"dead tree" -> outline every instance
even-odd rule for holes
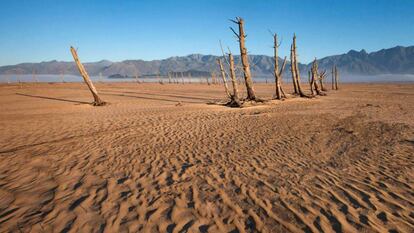
[[[321,90],[323,91],[327,91],[327,90],[324,85],[324,81],[327,75],[327,73],[325,69],[323,72],[319,74],[319,81],[321,86]]]
[[[80,61],[77,54],[77,52],[71,45],[70,49],[76,64],[79,71],[88,87],[92,94],[94,98],[93,106],[101,106],[106,104],[99,96],[97,91],[89,77],[83,65]]]
[[[229,54],[229,65],[231,81],[232,81],[233,93],[231,96],[231,100],[230,101],[227,105],[233,107],[241,107],[241,103],[239,97],[238,91],[238,87],[236,77],[234,65],[234,59],[232,54],[230,52]]]
[[[182,84],[184,84],[184,77],[183,72],[181,72],[181,76]]]
[[[168,72],[169,85],[170,84],[172,83],[171,76],[171,72]]]
[[[332,77],[331,84],[332,85],[331,89],[334,90],[335,90],[335,76],[334,78],[335,74],[335,66],[332,66],[331,77]]]
[[[236,20],[230,20],[233,22],[238,25],[239,31],[239,33],[236,33],[234,29],[231,26],[230,28],[236,36],[238,38],[241,56],[242,66],[243,66],[244,76],[247,93],[247,100],[257,100],[253,86],[253,85],[248,57],[247,50],[245,46],[245,40],[246,36],[244,32],[244,21],[241,17],[236,17]]]
[[[335,90],[336,90],[340,89],[338,87],[339,76],[337,66],[335,66]]]
[[[293,67],[291,64],[292,70],[294,70],[294,80],[296,83],[297,93],[295,93],[300,95],[300,97],[310,97],[307,95],[302,91],[301,84],[300,74],[298,66],[296,48],[296,36],[294,33],[293,41],[291,49],[291,53],[294,55],[291,54],[291,58],[294,60],[290,62],[293,63]],[[293,73],[292,74],[293,76]]]
[[[313,65],[312,64],[311,71],[308,71],[308,77],[310,88],[311,94],[312,96],[315,95],[313,87],[314,87],[314,78],[313,71],[314,73],[313,69]]]
[[[158,72],[157,75],[156,74],[159,84],[163,84],[162,85],[164,84],[163,81],[162,77]]]
[[[324,70],[319,76],[319,81],[321,89],[321,90],[326,92],[327,90],[328,89],[324,86],[324,82],[326,75],[326,70]]]
[[[277,41],[277,34],[275,34],[273,35],[274,39],[274,67],[275,85],[276,91],[275,95],[276,99],[279,99],[286,98],[286,96],[283,90],[281,83],[282,79],[282,75],[286,64],[286,55],[285,57],[281,68],[279,71],[278,54],[278,48],[280,45]]]
[[[211,84],[214,84],[212,85],[216,84],[216,76],[215,71],[212,71],[211,74]]]
[[[311,94],[314,95],[320,95],[320,92],[318,84],[318,66],[316,58],[315,58],[314,62],[313,60],[311,71],[312,71],[311,84]]]
[[[314,95],[320,95],[322,96],[327,95],[321,91],[324,91],[319,87],[318,82],[320,83],[320,80],[324,79],[326,75],[326,71],[325,71],[320,74],[318,70],[318,66],[316,58],[315,59],[312,65],[312,69],[311,88],[311,94]]]
[[[218,62],[221,73],[222,79],[226,94],[230,99],[231,97],[231,95],[227,84],[226,77],[222,62],[220,58],[218,58],[217,61]]]
[[[294,93],[292,94],[299,94],[297,86],[296,76],[295,71],[296,73],[295,69],[294,60],[294,55],[293,44],[291,45],[290,62],[290,66],[292,77],[292,81],[294,89]]]

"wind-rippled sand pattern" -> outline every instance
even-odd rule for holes
[[[102,107],[93,107],[84,103],[92,99],[83,84],[48,84],[0,85],[0,232],[304,232],[414,232],[414,226],[414,84],[344,85],[339,92],[330,91],[326,97],[308,100],[299,98],[243,109],[232,109],[207,103],[212,100],[220,100],[224,94],[223,87],[216,85],[105,84],[96,84],[103,99],[112,104]],[[261,84],[255,87],[260,96],[270,99],[274,85]]]

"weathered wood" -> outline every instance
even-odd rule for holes
[[[76,64],[79,71],[84,80],[92,94],[94,98],[93,106],[101,106],[106,104],[99,96],[97,91],[95,87],[89,77],[83,65],[80,61],[77,54],[77,51],[71,46],[70,48],[71,52]]]
[[[314,90],[314,83],[315,79],[314,72],[314,67],[312,64],[311,71],[308,72],[309,80],[311,95],[315,95]]]
[[[297,86],[296,75],[296,70],[294,66],[295,66],[294,63],[294,53],[293,44],[291,45],[290,60],[290,66],[292,77],[292,82],[294,89],[294,94],[299,94]]]
[[[312,68],[313,70],[312,75],[314,90],[316,93],[316,95],[320,95],[321,94],[319,89],[318,82],[318,66],[316,58],[315,59],[313,62]]]
[[[331,76],[332,78],[331,85],[332,85],[331,89],[334,90],[335,90],[335,76],[334,78],[335,74],[335,66],[332,66]]]
[[[218,62],[221,74],[223,83],[225,89],[226,95],[230,98],[231,98],[231,94],[228,87],[225,73],[223,65],[221,59],[218,58],[217,61]]]
[[[233,91],[233,95],[231,96],[231,100],[229,104],[231,106],[240,107],[241,105],[239,98],[238,89],[234,65],[234,59],[232,54],[230,53],[229,52],[230,75],[232,83]]]
[[[238,17],[237,16],[236,20],[233,20],[234,23],[238,24],[239,31],[238,35],[231,27],[231,30],[235,33],[238,38],[241,56],[242,66],[243,66],[244,76],[247,93],[247,99],[250,100],[257,100],[253,86],[253,83],[251,75],[250,66],[249,64],[247,50],[245,46],[245,40],[246,36],[244,30],[244,21],[242,18]]]
[[[294,33],[292,48],[293,46],[293,52],[294,65],[295,73],[296,77],[297,89],[298,92],[301,97],[309,97],[308,95],[304,94],[304,93],[301,87],[301,81],[299,67],[298,69],[297,55],[296,50],[297,52],[296,41],[296,36]]]
[[[326,71],[319,73],[317,59],[315,58],[312,65],[312,80],[311,91],[312,95],[318,95],[322,96],[326,95],[319,86],[318,83],[319,82],[320,84],[320,80],[325,78],[326,72]]]
[[[172,83],[171,76],[171,72],[168,72],[169,85],[170,84]]]
[[[278,45],[277,38],[277,34],[275,34],[273,35],[274,39],[274,67],[275,87],[275,95],[276,99],[279,99],[286,98],[286,96],[284,92],[281,84],[283,72],[286,64],[286,55],[285,57],[281,68],[279,71],[278,54],[278,47],[281,45]]]
[[[326,87],[324,86],[324,82],[326,75],[326,70],[323,71],[323,72],[319,74],[319,80],[321,88],[321,91],[327,91]]]
[[[183,72],[181,72],[181,76],[182,84],[184,84],[184,77]]]
[[[282,95],[283,98],[287,98],[286,94],[285,93],[284,89],[282,85],[282,76],[285,69],[285,67],[287,63],[287,58],[285,55],[284,60],[282,64],[282,66],[279,72],[280,88]]]
[[[339,76],[337,66],[335,66],[335,90],[336,90],[340,89],[338,87]]]

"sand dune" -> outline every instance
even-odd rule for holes
[[[223,99],[224,91],[221,86],[191,85],[130,84],[113,83],[96,85],[104,100],[111,103],[103,107],[94,107],[87,104],[92,98],[84,85],[79,83],[49,84],[0,85],[0,232],[258,232],[414,232],[414,84],[345,84],[338,93],[330,91],[326,97],[311,99],[295,98],[242,109],[234,109],[206,103]],[[271,98],[273,85],[258,84],[256,88],[260,97]]]

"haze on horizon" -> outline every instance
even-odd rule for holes
[[[233,51],[237,51],[237,43],[228,26],[233,26],[229,19],[239,15],[246,20],[247,43],[250,54],[272,55],[272,39],[268,30],[278,33],[283,40],[280,50],[280,56],[288,55],[291,36],[296,33],[298,37],[299,62],[309,63],[315,56],[319,58],[335,54],[345,53],[352,49],[359,50],[364,49],[369,52],[398,45],[411,46],[414,35],[414,15],[410,14],[414,6],[414,2],[409,0],[391,1],[382,0],[350,1],[265,1],[253,2],[244,0],[240,1],[171,1],[86,1],[18,1],[1,2],[0,11],[0,66],[29,62],[37,62],[53,60],[72,61],[68,46],[72,45],[79,48],[84,62],[90,62],[102,60],[120,61],[130,59],[153,60],[196,53],[217,55],[221,53],[218,41],[222,40],[223,46],[229,46]]]

